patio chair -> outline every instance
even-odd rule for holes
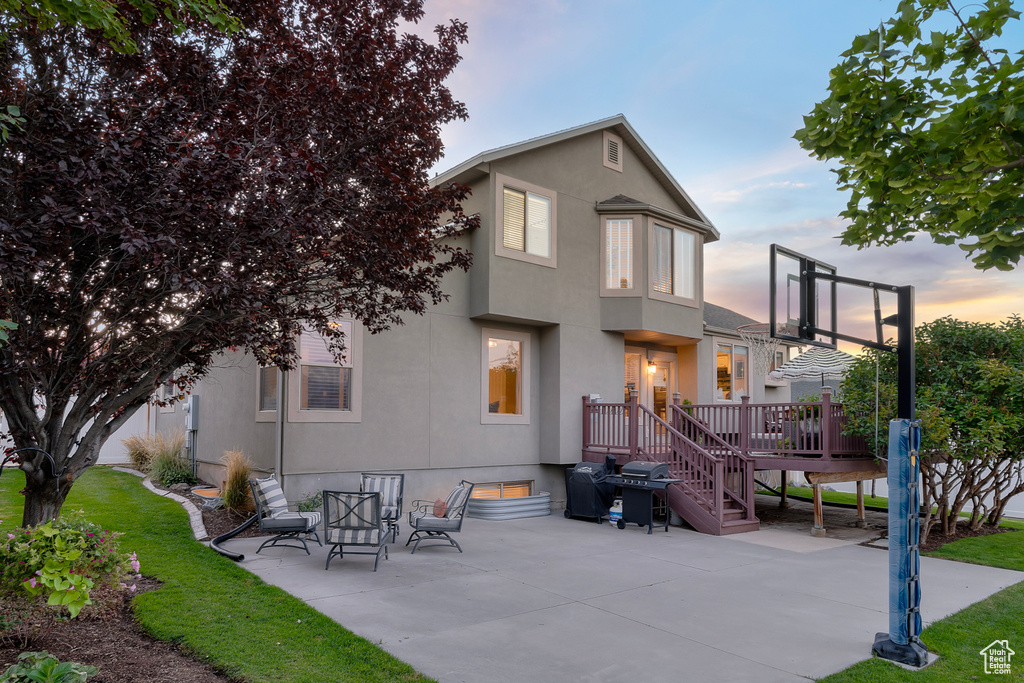
[[[387,543],[391,536],[382,517],[382,497],[380,492],[351,492],[323,491],[325,526],[325,540],[330,548],[324,570],[329,569],[330,562],[335,557],[343,557],[346,550],[350,554],[376,555],[374,571],[377,571],[381,552],[388,559]],[[352,550],[353,547],[364,547],[368,550]]]
[[[362,473],[360,487],[361,492],[380,492],[382,496],[382,516],[391,534],[391,543],[396,540],[399,533],[399,520],[402,514],[404,479],[404,474],[366,473]]]
[[[449,534],[460,532],[468,503],[475,483],[463,481],[453,489],[442,506],[434,501],[418,500],[413,502],[414,510],[409,513],[409,523],[413,531],[406,544],[416,541],[411,554],[415,553],[422,543],[426,548],[430,545],[449,545],[455,547],[462,553],[462,548]]]
[[[322,542],[317,532],[321,519],[320,511],[302,512],[289,510],[288,503],[278,482],[272,477],[250,480],[250,485],[261,531],[276,534],[264,542],[256,552],[258,553],[266,546],[275,546],[301,548],[310,554],[306,541],[311,537],[322,546]]]

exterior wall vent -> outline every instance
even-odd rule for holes
[[[621,173],[623,171],[622,148],[622,140],[619,136],[604,130],[603,139],[603,165],[606,167]]]

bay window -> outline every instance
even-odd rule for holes
[[[698,235],[687,230],[654,223],[651,232],[650,263],[650,296],[657,299],[674,302],[696,304],[698,281]]]

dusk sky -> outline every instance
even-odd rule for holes
[[[825,96],[829,72],[857,34],[867,32],[892,15],[898,0],[663,0],[659,1],[593,0],[426,0],[428,27],[456,16],[469,24],[470,41],[448,86],[468,107],[470,119],[443,128],[446,156],[434,169],[441,172],[481,152],[619,114],[624,116],[720,232],[722,238],[705,249],[705,299],[767,322],[768,248],[773,241],[836,265],[842,275],[916,287],[916,323],[951,315],[965,320],[996,321],[1024,311],[1024,265],[1009,273],[979,272],[957,247],[934,245],[926,235],[899,247],[860,249],[840,245],[838,238],[847,195],[838,191],[828,163],[811,159],[792,137],[803,117]],[[867,333],[870,310],[840,293],[841,331]],[[1024,45],[1022,22],[1013,22],[1003,39],[1014,52]]]

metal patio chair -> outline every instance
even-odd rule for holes
[[[377,571],[381,553],[388,559],[387,543],[390,538],[390,533],[382,516],[382,497],[380,492],[353,492],[323,491],[325,541],[330,548],[324,570],[329,569],[330,562],[335,557],[343,557],[346,550],[350,554],[376,555],[374,571]],[[352,550],[353,547],[369,548],[366,550]]]
[[[382,496],[382,516],[391,534],[391,543],[396,540],[399,533],[399,521],[402,515],[404,480],[404,474],[366,472],[361,474],[360,491],[365,492],[380,492]]]
[[[276,534],[264,542],[256,552],[258,553],[266,546],[275,546],[301,548],[310,554],[306,541],[311,537],[322,546],[323,544],[317,532],[317,528],[322,520],[320,511],[304,512],[289,510],[289,505],[279,484],[272,476],[267,478],[250,480],[250,485],[261,531]]]
[[[418,500],[413,502],[414,510],[409,513],[409,523],[413,531],[406,544],[416,541],[411,554],[414,554],[421,543],[425,547],[432,545],[450,545],[463,552],[459,544],[449,534],[460,532],[468,503],[475,483],[464,480],[453,489],[446,499],[443,511],[439,509],[435,510],[436,503],[432,501]]]

